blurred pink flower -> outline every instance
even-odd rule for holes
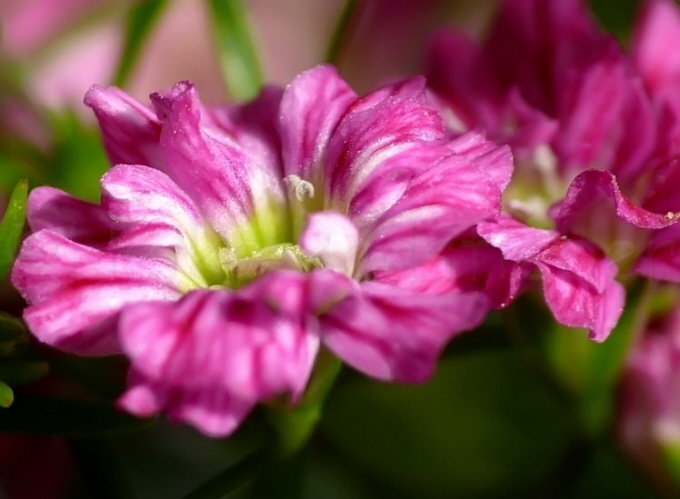
[[[163,410],[211,435],[229,434],[257,402],[287,391],[295,401],[305,389],[320,342],[344,361],[372,377],[416,383],[431,375],[439,352],[453,335],[479,324],[489,307],[478,292],[419,292],[382,279],[391,272],[405,272],[427,261],[457,235],[499,211],[501,192],[509,180],[512,164],[508,148],[491,145],[474,134],[451,140],[438,114],[425,103],[424,80],[417,78],[391,85],[359,98],[330,66],[321,66],[299,75],[284,91],[270,86],[251,104],[204,108],[192,83],[182,82],[166,93],[152,95],[154,113],[119,90],[94,87],[85,98],[98,117],[113,167],[102,179],[102,205],[87,204],[51,187],[36,188],[30,196],[28,220],[34,233],[24,242],[11,279],[29,303],[23,317],[40,340],[78,354],[95,355],[123,352],[132,360],[131,387],[119,403],[134,414],[147,415]],[[438,276],[424,276],[435,287]]]
[[[591,328],[591,338],[602,341],[615,324],[623,304],[623,290],[615,280],[616,271],[678,281],[680,262],[671,250],[677,239],[680,201],[670,187],[670,177],[679,171],[677,114],[668,105],[656,104],[655,88],[669,88],[677,78],[677,62],[672,58],[663,61],[650,47],[679,35],[676,6],[661,0],[653,1],[641,20],[633,50],[636,57],[627,56],[612,37],[600,32],[589,16],[584,1],[504,0],[487,40],[480,44],[458,31],[441,32],[434,38],[428,57],[429,82],[436,99],[447,112],[449,127],[457,131],[479,129],[498,142],[508,142],[513,148],[516,170],[504,200],[505,211],[518,222],[479,225],[478,235],[514,263],[537,265],[543,278],[544,295],[557,319],[564,324]],[[565,241],[580,256],[570,263],[562,261],[563,251],[549,251],[550,261],[541,260],[542,251],[515,252],[516,244],[529,249],[547,238],[555,245]],[[561,278],[558,287],[547,275],[543,263],[560,270]],[[638,72],[649,68],[647,93]],[[656,9],[673,11],[674,15],[655,14]],[[646,26],[663,18],[661,28]]]

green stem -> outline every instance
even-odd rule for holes
[[[342,366],[341,361],[329,352],[322,350],[319,355],[308,387],[301,401],[294,408],[278,408],[267,411],[267,416],[276,432],[278,439],[280,456],[284,458],[297,453],[303,448],[311,436],[321,416],[323,403],[335,380]]]

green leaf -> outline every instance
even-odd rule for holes
[[[24,395],[16,400],[10,409],[0,412],[0,433],[18,433],[47,434],[65,436],[98,436],[116,433],[140,430],[149,426],[155,420],[151,419],[140,419],[119,411],[110,403],[59,398],[55,397],[40,397]]]
[[[239,100],[253,98],[259,91],[262,85],[261,72],[255,48],[250,33],[244,9],[241,3],[237,0],[207,0],[220,60],[220,64],[223,76],[231,96]]]
[[[0,279],[4,278],[11,267],[20,241],[25,221],[27,195],[28,191],[28,184],[26,180],[21,180],[16,186],[11,194],[7,209],[0,225]]]
[[[6,313],[0,311],[0,357],[5,357],[15,355],[22,352],[28,346],[29,340],[28,334],[21,320]],[[0,379],[3,379],[1,375]]]
[[[7,385],[4,382],[0,381],[0,407],[7,408],[11,406],[14,400],[14,395],[12,389]]]
[[[137,2],[129,9],[127,17],[123,47],[119,63],[113,81],[116,86],[126,86],[135,63],[143,47],[143,43],[149,34],[153,26],[167,3],[167,0],[142,0]]]

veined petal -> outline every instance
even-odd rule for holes
[[[127,308],[121,316],[121,343],[126,354],[130,357],[135,373],[145,380],[145,384],[162,387],[153,393],[162,403],[150,404],[150,409],[163,405],[173,415],[198,426],[201,430],[215,432],[214,425],[203,423],[200,417],[187,418],[187,411],[195,415],[210,414],[216,417],[223,411],[223,428],[219,433],[231,431],[227,421],[240,419],[228,409],[230,401],[241,401],[253,405],[259,401],[286,392],[300,394],[306,384],[318,347],[318,338],[305,329],[304,317],[289,316],[273,309],[263,300],[243,297],[238,292],[201,290],[190,293],[177,303],[147,303]],[[193,401],[191,411],[186,406],[188,399]]]
[[[323,165],[321,160],[332,132],[340,119],[357,96],[338,74],[335,68],[323,65],[307,71],[298,76],[286,89],[281,103],[280,116],[280,130],[284,165],[286,175],[296,175],[313,183],[318,182]]]
[[[219,242],[218,237],[210,228],[192,199],[162,172],[149,167],[133,165],[119,165],[106,173],[102,179],[102,205],[108,214],[121,228],[121,233],[107,248],[113,250],[142,247],[148,248],[152,255],[154,249],[164,250],[171,246],[175,251],[178,264],[196,282],[206,287],[211,283],[220,281],[224,276],[218,258]]]
[[[54,232],[44,230],[29,236],[24,243],[12,271],[12,282],[30,305],[24,312],[24,318],[32,331],[41,341],[68,351],[84,355],[100,355],[118,352],[115,328],[99,327],[115,317],[122,308],[129,304],[152,300],[174,300],[180,296],[181,276],[167,261],[107,253],[75,243]]]
[[[376,281],[411,291],[433,295],[458,292],[463,293],[474,291],[484,292],[489,301],[489,308],[496,309],[505,307],[517,297],[525,286],[526,280],[530,273],[532,266],[524,262],[515,262],[504,259],[500,250],[490,245],[480,238],[461,238],[452,242],[441,252],[422,265],[398,271],[388,272],[375,272]]]
[[[680,225],[676,225],[654,232],[651,236],[647,244],[644,252],[636,264],[634,268],[635,273],[656,279],[675,282],[680,282],[680,254],[677,249],[680,248]]]
[[[454,336],[464,330],[473,328],[480,323],[488,309],[488,303],[481,293],[460,293],[440,295],[429,295],[411,292],[376,282],[363,283],[360,291],[342,301],[321,318],[321,333],[324,344],[340,358],[362,372],[379,379],[407,382],[420,382],[430,377],[433,373],[437,358],[444,345]]]
[[[212,226],[230,245],[246,251],[281,241],[281,233],[286,231],[285,223],[273,223],[271,229],[258,232],[253,221],[259,210],[267,211],[286,208],[282,184],[282,175],[276,172],[280,165],[260,164],[251,161],[243,147],[221,129],[209,123],[202,123],[202,114],[206,113],[199,101],[194,86],[188,82],[178,83],[168,94],[152,94],[152,100],[162,121],[162,130],[160,140],[161,150],[165,163],[165,171],[196,203]]]
[[[599,292],[593,288],[584,284],[574,273],[539,263],[537,263],[542,276],[545,300],[557,321],[570,327],[586,328],[590,330],[589,338],[600,343],[605,340],[617,322],[623,310],[625,299],[625,291],[622,285],[612,279],[603,290]]]
[[[635,227],[647,229],[658,229],[670,226],[677,222],[679,215],[675,213],[660,214],[652,213],[630,202],[623,194],[619,188],[616,178],[612,173],[601,170],[587,170],[575,178],[563,200],[551,209],[550,215],[554,218],[558,230],[565,233],[573,233],[586,237],[594,237],[597,241],[598,224],[602,221],[615,216]]]
[[[121,90],[114,87],[105,88],[94,84],[85,96],[84,101],[94,112],[99,122],[103,140],[104,146],[112,164],[143,164],[162,169],[162,162],[158,148],[161,127],[159,121],[151,110],[137,101]]]
[[[372,225],[371,230],[365,233],[361,257],[361,275],[378,270],[397,270],[421,264],[438,252],[451,240],[483,219],[494,215],[500,211],[502,178],[499,167],[490,175],[486,169],[459,154],[450,154],[411,180],[406,191],[398,202]],[[497,156],[502,161],[512,162],[509,153]]]
[[[545,300],[558,321],[566,326],[589,328],[591,340],[603,341],[616,323],[622,311],[624,299],[624,290],[615,280],[618,269],[615,263],[604,255],[594,244],[584,239],[563,236],[553,231],[526,226],[508,217],[502,217],[496,221],[486,221],[479,224],[477,230],[481,237],[502,251],[505,258],[522,264],[535,266],[541,273]]]
[[[78,243],[96,247],[104,246],[117,235],[117,230],[104,209],[99,205],[78,199],[58,189],[43,185],[32,190],[28,198],[27,215],[29,225],[32,231],[36,232],[46,229],[59,234]]]
[[[371,181],[382,176],[387,176],[396,181],[390,159],[399,154],[409,155],[414,147],[418,147],[423,143],[444,142],[445,134],[442,120],[438,113],[426,103],[423,79],[414,78],[401,83],[387,86],[354,101],[343,116],[329,140],[328,147],[323,160],[326,168],[326,192],[331,207],[342,209]],[[430,164],[419,161],[412,169],[414,175],[428,168]],[[408,176],[400,176],[400,182],[408,182]]]

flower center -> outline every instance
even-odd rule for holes
[[[549,146],[542,144],[534,149],[531,154],[525,161],[521,161],[516,169],[512,181],[504,193],[504,203],[506,210],[520,220],[529,225],[541,228],[553,228],[553,221],[548,215],[549,208],[566,194],[569,183],[560,177],[557,165],[557,159]]]

